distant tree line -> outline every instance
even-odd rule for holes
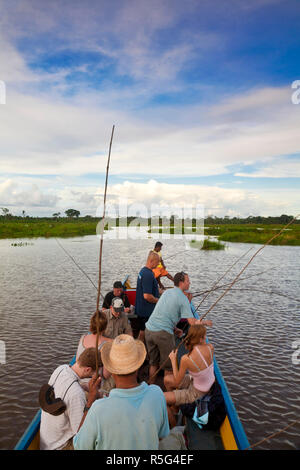
[[[212,215],[205,217],[204,221],[204,225],[238,224],[278,224],[285,225],[293,219],[292,215],[283,214],[280,216],[270,216],[266,217],[260,216],[249,216],[245,218],[239,217],[231,217],[227,216],[223,217],[219,217]],[[2,207],[0,210],[0,220],[20,220],[24,219],[37,220],[56,220],[69,218],[69,220],[73,219],[90,220],[98,220],[102,217],[94,217],[90,215],[80,216],[80,211],[72,208],[68,209],[64,212],[65,216],[62,216],[61,212],[56,212],[52,214],[52,217],[31,217],[26,214],[25,210],[22,211],[22,215],[18,216],[11,214],[8,208]],[[147,220],[150,226],[152,221],[162,226],[165,224],[175,225],[183,221],[177,216],[171,214],[171,218],[159,217],[159,216],[151,218],[141,218],[146,224]],[[116,220],[116,226],[118,226],[121,220],[125,220],[126,217],[111,218],[111,220]],[[134,216],[129,216],[127,219],[127,223],[129,224],[138,218]],[[188,219],[194,224],[196,224],[196,219]],[[300,223],[300,220],[296,220],[294,223]]]

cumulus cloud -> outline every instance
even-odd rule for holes
[[[7,104],[0,107],[0,152],[1,170],[4,175],[12,175],[13,180],[1,189],[2,205],[27,203],[31,207],[67,207],[73,203],[85,210],[96,207],[100,197],[96,188],[89,188],[84,175],[104,173],[111,127],[116,124],[110,173],[128,178],[128,182],[110,187],[111,201],[120,197],[160,204],[179,204],[182,199],[203,203],[207,207],[225,213],[258,213],[284,209],[294,199],[289,193],[280,201],[274,190],[274,201],[258,192],[193,185],[164,185],[154,180],[159,177],[175,178],[228,174],[238,167],[237,177],[287,177],[299,175],[299,160],[286,158],[300,153],[299,129],[300,125],[299,106],[291,105],[291,87],[259,87],[225,96],[216,86],[214,100],[192,104],[151,107],[148,102],[159,93],[170,92],[179,93],[184,91],[186,84],[180,77],[181,71],[187,72],[195,57],[200,68],[203,55],[223,48],[224,36],[203,29],[191,30],[184,24],[185,15],[191,16],[198,11],[199,2],[161,1],[148,2],[135,0],[131,2],[114,1],[114,9],[109,2],[87,2],[73,1],[61,16],[61,1],[47,2],[47,6],[36,0],[10,4],[0,0],[1,15],[0,58],[0,78],[7,83]],[[50,49],[55,54],[66,51],[97,54],[93,72],[109,65],[114,75],[102,77],[97,90],[68,80],[76,70],[88,76],[89,64],[66,65],[63,61],[52,70],[42,67],[42,59]],[[28,178],[34,175],[37,179],[42,175],[56,176],[56,180],[45,189],[42,182],[28,184]],[[153,178],[149,183],[133,184],[133,177]],[[83,178],[80,186],[70,186],[68,180],[73,177]],[[27,175],[26,179],[17,188],[15,182],[18,174]],[[257,8],[274,0],[256,0]],[[157,40],[168,30],[169,41]],[[209,87],[204,81],[190,87]],[[251,165],[251,172],[246,172],[247,165]]]
[[[51,208],[55,206],[59,200],[59,196],[52,194],[46,194],[35,184],[30,185],[27,189],[20,188],[19,184],[10,179],[0,182],[0,206],[14,207],[18,209],[42,207],[45,208]]]
[[[223,188],[205,185],[190,185],[161,183],[153,179],[143,183],[139,183],[131,181],[125,181],[121,184],[113,184],[109,186],[107,201],[107,210],[110,215],[135,215],[139,210],[144,217],[159,214],[168,216],[173,212],[177,214],[182,209],[188,211],[193,208],[204,211],[205,215],[212,214],[217,215],[246,216],[250,214],[267,215],[286,212],[288,201],[274,191],[266,197],[262,194],[258,194],[248,190]],[[58,193],[61,201],[67,201],[70,206],[74,205],[82,211],[91,215],[102,214],[103,193],[104,187],[77,187],[75,192],[73,187],[66,187]]]

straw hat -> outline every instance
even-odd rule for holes
[[[101,352],[101,356],[104,367],[111,373],[119,375],[124,375],[132,373],[139,369],[139,368],[144,362],[146,355],[146,349],[143,342],[139,340],[135,340],[131,335],[121,334],[115,338],[112,342],[108,342],[104,343]]]

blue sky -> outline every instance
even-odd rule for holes
[[[300,5],[299,1],[261,0],[248,1],[189,0],[185,2],[156,0],[72,1],[0,0],[0,80],[6,84],[6,104],[0,104],[0,207],[8,207],[12,213],[19,214],[24,210],[31,215],[47,215],[73,207],[85,214],[95,214],[102,197],[109,140],[112,124],[116,125],[109,182],[110,201],[127,199],[129,203],[142,202],[148,206],[155,204],[178,206],[184,203],[203,204],[207,213],[232,216],[295,214],[299,212],[300,141],[300,105],[292,103],[292,83],[300,78]]]

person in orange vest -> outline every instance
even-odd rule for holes
[[[155,245],[153,252],[156,252],[159,256],[160,260],[158,266],[152,270],[160,288],[163,289],[165,288],[161,282],[160,278],[165,276],[173,282],[174,282],[174,278],[169,274],[163,261],[161,253],[161,249],[163,245],[162,243],[158,241]]]

